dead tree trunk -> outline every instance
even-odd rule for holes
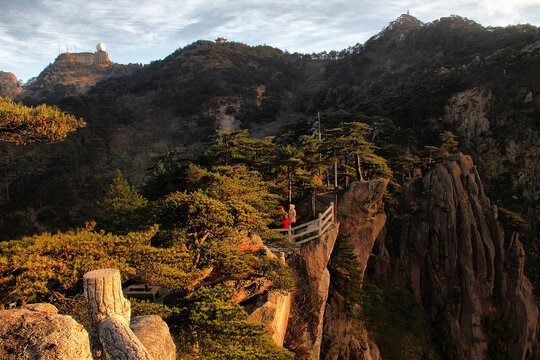
[[[333,168],[334,166],[334,188],[336,188],[337,190],[338,184],[338,164],[339,163],[335,162]]]
[[[124,317],[117,315],[110,315],[112,316],[102,321],[99,326],[99,338],[105,352],[109,359],[116,360],[153,360],[149,352],[129,327],[129,326]]]
[[[359,154],[355,154],[355,166],[357,178],[357,181],[364,181],[361,169],[361,165],[360,156]]]
[[[131,314],[130,302],[124,298],[122,291],[120,273],[117,269],[101,269],[86,273],[83,277],[83,285],[90,319],[91,319],[92,328],[90,332],[90,342],[93,354],[95,358],[101,358],[103,349],[99,339],[99,335],[98,331],[101,322],[114,315],[120,315],[129,325]]]
[[[130,302],[124,298],[122,291],[120,273],[117,269],[102,269],[86,273],[83,277],[84,292],[92,325],[90,333],[90,343],[94,359],[127,360],[168,360],[176,358],[176,350],[167,325],[159,316],[152,316],[138,317],[130,324],[131,311]]]

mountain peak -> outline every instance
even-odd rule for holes
[[[413,16],[412,17],[407,10],[407,14],[401,14],[397,19],[393,21],[378,34],[371,38],[369,41],[380,39],[391,41],[401,40],[406,36],[408,32],[422,27],[425,24]]]
[[[382,32],[393,30],[404,31],[409,31],[413,29],[419,28],[423,26],[423,22],[422,22],[415,17],[409,14],[408,10],[406,14],[402,14],[395,20],[389,23],[389,25]]]

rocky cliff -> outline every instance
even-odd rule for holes
[[[462,91],[452,96],[445,107],[445,113],[441,120],[455,128],[456,134],[460,137],[462,151],[472,155],[483,176],[489,191],[497,202],[519,210],[522,214],[526,214],[531,222],[532,233],[529,237],[539,236],[535,231],[538,210],[537,205],[539,199],[538,180],[540,173],[538,162],[538,154],[540,150],[540,140],[537,123],[540,106],[540,97],[532,87],[522,87],[518,89],[502,89],[490,86],[481,86]]]
[[[287,261],[288,265],[293,269],[296,279],[296,287],[292,300],[291,313],[285,343],[288,348],[295,352],[297,359],[314,360],[319,360],[323,331],[323,323],[327,302],[330,283],[330,274],[327,267],[339,230],[339,224],[334,224],[319,238],[301,246]]]
[[[338,198],[338,218],[340,222],[340,236],[346,237],[353,250],[354,255],[359,264],[358,275],[361,282],[375,241],[386,221],[386,215],[380,211],[382,203],[382,198],[388,183],[387,178],[366,182],[356,182],[352,184],[341,193]],[[332,334],[331,338],[326,346],[324,359],[376,359],[380,358],[377,347],[374,342],[369,339],[364,325],[348,316],[342,289],[332,282],[327,308],[324,327],[327,334]],[[337,271],[344,272],[336,263]]]
[[[431,320],[432,336],[445,359],[538,359],[539,310],[533,295],[533,288],[523,273],[524,251],[516,235],[505,238],[497,219],[497,207],[492,204],[484,192],[484,187],[470,156],[459,154],[443,166],[437,167],[421,179],[404,187],[399,202],[398,212],[390,218],[375,247],[374,267],[377,277],[392,275],[405,279]]]

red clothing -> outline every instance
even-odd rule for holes
[[[287,215],[287,213],[285,211],[283,206],[280,206],[279,214],[280,220],[282,220],[283,222],[283,220]]]
[[[284,229],[288,229],[290,227],[291,223],[288,217],[286,217],[286,218],[282,220],[282,225],[283,223],[282,228]]]

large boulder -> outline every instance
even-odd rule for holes
[[[170,334],[168,325],[157,315],[149,315],[147,316],[139,316],[132,319],[130,323],[130,327],[133,332],[145,347],[151,355],[153,360],[172,360],[176,359],[176,348]]]
[[[59,315],[57,309],[49,304],[31,304],[24,308],[20,308],[0,311],[0,359],[5,360],[62,360],[69,359],[92,360],[88,335],[87,331],[71,317],[66,315]]]

